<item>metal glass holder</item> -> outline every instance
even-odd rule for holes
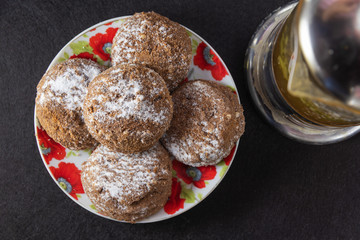
[[[360,126],[350,127],[332,127],[320,125],[309,121],[298,114],[292,108],[285,100],[279,91],[275,82],[272,64],[272,55],[276,39],[285,21],[297,4],[297,2],[292,2],[276,10],[265,19],[259,26],[252,38],[248,47],[246,57],[245,64],[247,75],[248,86],[252,97],[256,106],[262,114],[272,126],[279,130],[282,134],[290,138],[304,143],[313,144],[328,144],[338,142],[347,139],[360,131]]]

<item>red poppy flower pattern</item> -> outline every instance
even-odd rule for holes
[[[119,28],[113,28],[111,27],[107,29],[105,34],[99,33],[89,39],[89,44],[93,49],[94,54],[98,55],[103,61],[105,61],[110,60],[110,56],[113,39],[118,29]]]
[[[178,177],[183,180],[186,184],[190,184],[193,183],[195,187],[200,188],[205,188],[206,184],[205,185],[205,180],[210,180],[215,178],[217,172],[215,166],[210,166],[194,167],[188,166],[180,162],[175,159],[174,161],[173,159],[173,168],[176,172]]]
[[[81,171],[74,165],[76,164],[70,163],[61,162],[58,166],[58,168],[52,167],[49,168],[54,177],[57,181],[61,188],[62,188],[74,198],[78,201],[78,198],[76,194],[83,194],[84,190],[81,181],[80,175]]]
[[[53,139],[49,137],[45,130],[42,129],[36,126],[37,130],[37,135],[41,151],[44,158],[47,164],[54,158],[58,160],[60,160],[64,159],[66,155],[66,151],[64,147],[58,143],[56,143]]]
[[[234,146],[229,155],[223,159],[225,161],[215,166],[195,167],[188,166],[174,159],[173,162],[173,174],[171,189],[171,195],[165,205],[163,214],[170,216],[185,211],[204,199],[216,186],[221,180],[229,166],[235,153],[236,146]],[[81,205],[91,211],[96,211],[94,205],[89,205],[90,201],[88,197],[85,193],[81,181],[81,168],[77,168],[88,158],[87,151],[82,154],[71,154],[67,157],[67,150],[62,146],[49,137],[45,130],[42,129],[40,125],[37,125],[36,132],[38,142],[46,167],[57,182],[59,186]],[[104,24],[100,27],[94,28],[82,35],[80,39],[77,39],[71,42],[69,50],[63,51],[58,60],[60,62],[70,58],[86,58],[104,65],[108,66],[111,59],[111,49],[114,37],[118,30],[118,24],[125,19]],[[192,41],[192,47],[193,59],[191,68],[187,77],[180,83],[182,84],[194,79],[205,74],[204,79],[221,81],[232,89],[235,94],[233,81],[218,55],[194,33],[189,34]],[[64,161],[52,161],[53,159],[62,160]],[[215,177],[219,174],[219,178]],[[153,220],[157,220],[156,216]]]
[[[92,54],[88,52],[82,52],[82,53],[75,55],[77,54],[75,54],[71,56],[70,55],[70,59],[77,58],[82,58],[89,59],[95,62],[97,62],[97,61],[93,54]]]
[[[184,208],[184,205],[185,199],[180,198],[181,190],[181,185],[177,178],[172,178],[172,188],[171,195],[168,200],[164,207],[164,211],[168,214],[173,214],[179,210]]]
[[[236,146],[236,144],[232,149],[229,155],[228,156],[224,158],[224,161],[227,166],[229,166],[230,163],[233,158],[235,152]]]
[[[217,55],[203,42],[201,42],[198,46],[193,61],[194,61],[194,65],[198,66],[201,70],[207,70],[211,71],[211,73],[214,79],[219,81],[223,79],[228,73],[226,69],[222,63]]]

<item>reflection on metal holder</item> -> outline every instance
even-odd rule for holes
[[[297,4],[296,1],[276,10],[261,23],[251,40],[247,52],[245,64],[249,89],[256,106],[265,117],[269,123],[286,136],[304,143],[315,144],[326,144],[338,142],[347,139],[360,131],[360,126],[346,127],[339,127],[327,126],[315,123],[304,118],[295,111],[285,100],[279,90],[275,81],[273,69],[273,60],[272,56],[276,39],[285,21]]]

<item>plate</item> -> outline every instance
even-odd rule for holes
[[[173,166],[172,193],[163,209],[151,216],[137,223],[146,223],[159,221],[171,218],[185,212],[198,204],[202,201],[214,190],[224,177],[232,162],[239,143],[239,140],[232,149],[231,153],[218,164],[213,166],[199,167],[196,168],[187,166],[173,159]],[[82,207],[91,212],[102,217],[118,221],[109,217],[100,214],[96,209],[84,192],[80,179],[81,165],[90,156],[92,149],[77,151],[73,151],[62,146],[50,138],[37,120],[35,110],[34,123],[37,143],[40,154],[46,168],[57,185],[62,189],[65,194]],[[112,40],[118,28],[125,20],[129,16],[125,16],[104,21],[89,28],[78,35],[65,45],[52,61],[48,69],[53,65],[71,58],[89,58],[105,66],[110,66],[110,52]],[[238,95],[234,81],[223,61],[212,47],[198,35],[189,29],[185,28],[191,40],[193,56],[189,73],[184,82],[196,79],[202,79],[212,81],[217,81],[231,88],[234,93]]]

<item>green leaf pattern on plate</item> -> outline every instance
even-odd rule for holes
[[[73,53],[77,55],[84,52],[88,52],[93,54],[93,48],[89,45],[88,41],[80,41],[76,42],[70,43],[70,46],[73,51]]]
[[[83,33],[80,37],[69,43],[55,60],[55,62],[62,62],[70,58],[70,56],[77,55],[86,52],[92,54],[99,64],[110,66],[110,61],[104,62],[98,55],[94,54],[93,49],[89,44],[90,38],[98,33],[104,33],[108,27],[115,27],[116,23],[119,25],[126,20],[125,18],[113,20],[112,26],[106,26],[105,24],[92,27],[89,31]],[[177,212],[179,213],[183,212],[204,199],[224,176],[229,167],[225,163],[223,160],[216,166],[217,174],[213,180],[205,181],[206,187],[204,188],[198,188],[192,184],[187,184],[182,180],[176,176],[176,172],[172,170],[173,177],[176,177],[181,184],[182,190],[180,194],[181,198],[185,199],[185,207]],[[88,149],[80,151],[74,151],[67,149],[66,158],[61,161],[53,161],[50,165],[44,164],[48,168],[52,166],[57,167],[60,162],[75,163],[81,171],[81,163],[86,160],[91,153],[93,149]],[[203,71],[197,67],[194,67],[193,63],[187,79],[192,80],[197,78],[214,80],[211,75],[209,75],[208,71]],[[77,194],[78,200],[76,200],[80,205],[93,212],[99,213],[91,202],[86,194]],[[187,33],[191,40],[192,52],[194,56],[200,43],[205,41],[195,34],[187,30]],[[229,76],[221,80],[223,84],[229,87],[235,92],[235,85],[231,76]],[[158,216],[155,216],[154,219],[159,219],[159,217],[167,214],[163,212],[159,212]],[[36,118],[35,120],[35,125],[41,127]],[[44,148],[44,146],[39,146],[40,150]]]
[[[194,54],[196,54],[197,48],[199,44],[199,42],[197,40],[193,39],[191,40],[192,52]]]
[[[192,187],[188,188],[186,187],[187,185],[181,181],[182,190],[180,195],[180,199],[181,198],[185,199],[185,203],[194,203],[195,201],[195,194],[193,190],[192,191]]]
[[[93,150],[94,149],[90,148],[88,149],[82,150],[87,153],[88,153],[89,157],[90,156]]]
[[[228,168],[228,167],[225,163],[225,161],[221,161],[218,165],[220,168],[221,166],[221,169],[219,175],[221,178],[224,176]]]
[[[76,156],[74,157],[79,156],[79,153],[77,151],[73,151],[71,150],[66,154],[66,158],[68,158],[72,156]]]
[[[68,58],[69,60],[69,54],[66,52],[64,52],[63,57],[60,57],[58,61],[59,63],[67,60]]]

